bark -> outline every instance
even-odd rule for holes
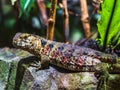
[[[52,40],[53,40],[54,36],[54,29],[56,16],[56,9],[58,0],[51,0],[51,5],[52,3],[50,10],[50,16],[48,22],[47,35],[47,39]]]

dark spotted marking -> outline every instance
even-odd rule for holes
[[[57,47],[59,48],[57,49],[61,51],[65,49],[64,48],[63,46],[59,46],[61,47]]]
[[[51,49],[55,46],[53,44],[49,44],[50,49]]]
[[[41,45],[44,47],[47,43],[46,41],[42,40],[41,41]]]

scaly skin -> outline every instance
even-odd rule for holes
[[[113,64],[117,62],[118,58],[118,57],[108,54],[103,53],[89,48],[82,47],[69,44],[61,43],[53,41],[47,40],[43,38],[36,35],[24,33],[17,33],[13,39],[13,45],[18,48],[26,50],[38,57],[43,57],[42,61],[40,62],[44,62],[48,61],[51,64],[64,68],[68,70],[79,71],[94,71],[95,67],[94,66],[102,62],[109,63]]]

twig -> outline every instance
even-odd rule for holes
[[[100,9],[100,5],[102,2],[102,0],[92,0],[93,9],[92,14],[93,14],[99,10]]]
[[[85,37],[87,38],[91,35],[90,32],[91,34],[90,30],[89,17],[88,13],[87,4],[86,0],[80,0],[81,9],[82,15],[81,14],[81,19],[83,26],[85,34]]]
[[[46,7],[44,1],[45,0],[37,0],[38,8],[39,6],[39,11],[41,12],[41,16],[45,25],[47,26],[48,24],[48,18],[46,12]]]
[[[62,8],[64,12],[63,13],[63,17],[64,17],[63,21],[64,29],[64,34],[65,40],[63,41],[68,42],[69,42],[69,16],[67,6],[67,0],[62,0],[63,8]]]
[[[53,40],[54,36],[54,28],[56,15],[56,9],[58,0],[51,0],[51,5],[50,12],[50,16],[48,22],[47,35],[47,39],[52,40]]]

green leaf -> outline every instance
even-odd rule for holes
[[[120,36],[117,43],[117,45],[120,45]]]
[[[27,13],[28,15],[31,9],[33,4],[34,4],[35,0],[20,0],[20,17],[23,13],[27,15]]]
[[[105,46],[103,45],[108,46],[106,45],[111,44],[111,39],[117,34],[120,29],[120,0],[104,0],[102,4],[101,19],[99,20],[97,26],[98,24],[98,30],[100,34],[101,39],[100,37],[101,43],[103,46]]]
[[[117,43],[113,48],[116,48],[119,44],[120,46],[120,36]]]

